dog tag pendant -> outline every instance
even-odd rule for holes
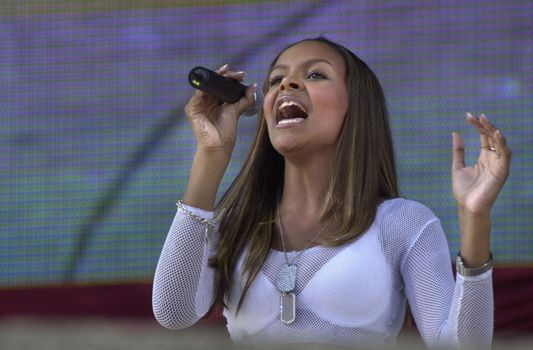
[[[282,266],[279,272],[278,277],[276,283],[277,288],[280,292],[285,293],[294,291],[296,282],[297,269],[297,265],[293,264],[290,265],[286,263],[282,265]]]
[[[295,290],[296,284],[297,266],[293,264],[284,263],[281,268],[275,285],[280,292],[280,320],[285,324],[291,324],[295,320],[296,314],[296,297],[293,291]]]
[[[295,294],[291,292],[282,292],[280,295],[280,320],[285,324],[291,324],[295,320],[296,314],[296,305]]]

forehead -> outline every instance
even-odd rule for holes
[[[285,50],[279,57],[273,66],[280,66],[287,65],[285,66],[295,65],[313,60],[322,60],[329,61],[334,68],[344,70],[345,68],[343,59],[339,53],[332,47],[324,43],[315,41],[305,41],[294,45]]]

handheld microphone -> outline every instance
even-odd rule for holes
[[[234,103],[241,99],[245,95],[247,87],[233,79],[220,75],[213,71],[201,66],[197,66],[190,71],[188,78],[189,84],[194,88],[202,91],[226,103]],[[255,103],[247,110],[242,114],[246,116],[252,116],[258,113],[262,108],[264,97],[260,89],[256,89],[254,95]]]

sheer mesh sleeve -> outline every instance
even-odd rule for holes
[[[214,269],[208,266],[208,258],[212,256],[215,243],[215,232],[210,232],[206,230],[207,225],[199,222],[186,213],[178,210],[167,237],[156,269],[153,286],[152,299],[153,312],[159,323],[165,327],[172,329],[181,329],[191,326],[208,312],[213,303],[214,295]]]
[[[401,270],[406,289],[406,293],[419,331],[426,345],[430,347],[490,347],[493,331],[493,295],[491,271],[479,276],[467,278],[459,275],[454,282],[451,266],[448,244],[438,219],[434,219],[426,225],[411,247],[402,264]]]

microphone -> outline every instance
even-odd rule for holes
[[[189,84],[194,88],[202,91],[226,103],[234,103],[241,99],[245,95],[247,87],[233,79],[220,75],[209,69],[201,66],[197,66],[190,71],[188,78]],[[255,115],[262,109],[264,97],[261,89],[256,89],[254,95],[255,103],[242,115],[249,116]]]

